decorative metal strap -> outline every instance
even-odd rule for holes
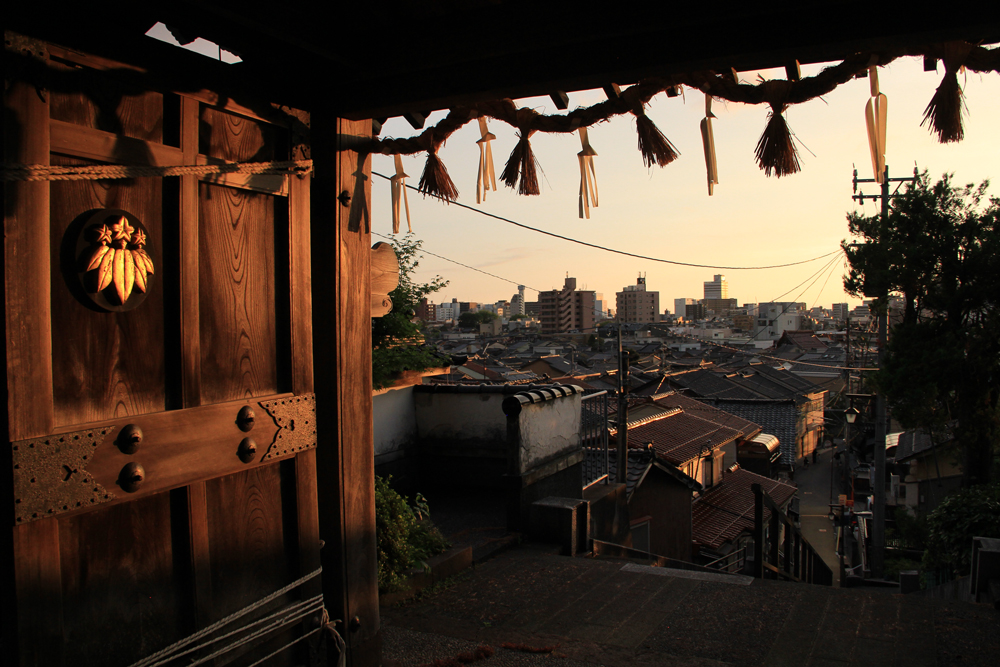
[[[12,451],[15,506],[15,522],[18,524],[113,500],[117,496],[95,481],[86,470],[96,448],[115,427],[111,426],[101,428],[11,442]]]

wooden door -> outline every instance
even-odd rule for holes
[[[316,496],[316,429],[311,330],[308,177],[219,175],[7,183],[4,189],[7,410],[13,484],[12,543],[16,613],[4,634],[17,636],[20,665],[131,664],[318,569],[320,548]],[[307,153],[306,115],[263,105],[250,110],[207,92],[182,94],[135,85],[142,78],[131,68],[28,39],[16,45],[50,68],[40,81],[28,71],[5,94],[5,162],[29,164],[182,165],[290,159]],[[103,223],[111,226],[123,216],[146,237],[126,247],[146,250],[151,264],[144,294],[135,285],[123,304],[111,297],[95,300],[94,272],[84,266],[99,244],[94,238]],[[302,635],[309,621],[288,628],[261,647],[215,659],[215,664],[247,664]],[[316,577],[260,611],[320,593]],[[303,664],[307,642],[275,657],[276,664]],[[142,431],[141,442],[127,436],[132,425]]]

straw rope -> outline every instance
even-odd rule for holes
[[[627,113],[634,113],[655,96],[677,86],[685,86],[699,90],[715,98],[752,105],[765,104],[778,107],[803,103],[827,94],[856,76],[865,74],[870,64],[884,66],[901,57],[926,56],[943,59],[954,49],[954,43],[943,43],[917,48],[884,52],[855,54],[813,76],[796,81],[765,81],[755,85],[735,81],[732,74],[709,71],[646,79],[622,91],[621,95],[584,108],[578,108],[566,114],[546,115],[527,108],[517,108],[512,100],[506,99],[452,108],[443,120],[413,137],[374,139],[361,149],[367,152],[391,155],[399,154],[410,155],[436,149],[453,133],[472,120],[483,116],[503,122],[521,131],[535,131],[547,133],[570,133]],[[974,72],[1000,72],[1000,48],[989,49],[971,44],[963,65]]]
[[[197,176],[221,174],[274,175],[304,175],[312,171],[312,159],[291,161],[251,162],[198,165],[155,166],[151,165],[92,165],[58,166],[35,164],[5,164],[0,167],[0,180],[7,181],[97,180],[112,179],[124,179],[140,177]]]
[[[312,572],[211,625],[181,640],[134,663],[130,667],[152,667],[164,664],[176,658],[196,650],[204,648],[239,631],[234,631],[225,636],[205,641],[192,647],[191,645],[271,602],[321,574],[323,568],[318,568]],[[220,655],[248,642],[269,631],[295,623],[323,608],[322,595],[293,604],[241,629],[247,629],[252,626],[279,617],[278,621],[206,657],[196,664]]]

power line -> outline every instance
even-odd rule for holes
[[[418,252],[436,257],[463,267],[515,285],[522,286],[523,283],[514,281],[488,272],[440,255],[434,253],[426,250],[421,247]],[[386,239],[393,240],[392,237],[374,232],[370,232],[374,235]],[[536,288],[524,285],[528,289],[538,292],[542,291]]]
[[[640,259],[679,266],[721,270],[760,270],[782,268],[810,263],[842,251],[840,249],[811,259],[779,265],[745,267],[719,266],[689,263],[646,256],[615,249],[561,235],[534,227],[457,202],[453,202],[434,194],[430,194],[430,196],[440,199],[446,203],[475,212],[481,215],[505,222],[516,226],[525,229],[563,240],[612,253]],[[378,176],[386,180],[391,180],[391,178],[380,173],[372,171],[373,176]],[[419,189],[407,183],[406,188],[419,192]]]

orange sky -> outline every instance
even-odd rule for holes
[[[645,169],[638,151],[632,115],[618,117],[590,129],[590,140],[598,155],[595,160],[601,204],[586,221],[577,217],[579,136],[535,134],[531,143],[542,169],[540,197],[522,197],[502,186],[479,208],[552,232],[635,253],[685,262],[730,266],[772,265],[812,258],[835,250],[847,233],[845,215],[856,207],[851,198],[851,171],[856,163],[861,177],[872,177],[864,118],[870,85],[867,79],[850,81],[823,98],[790,108],[785,115],[800,147],[801,173],[782,178],[766,177],[754,162],[754,149],[766,121],[766,107],[714,102],[715,135],[720,183],[708,197],[699,123],[704,114],[704,94],[687,88],[684,97],[657,96],[647,112],[682,155],[666,168]],[[822,271],[827,259],[796,267],[759,271],[685,268],[619,256],[536,234],[409,192],[413,227],[427,250],[541,290],[561,287],[566,272],[613,302],[615,293],[644,271],[649,289],[660,291],[661,308],[672,308],[675,297],[702,298],[702,283],[718,272],[727,275],[731,295],[742,303],[771,301],[805,280],[805,285],[782,298],[826,306],[848,299],[842,289],[842,260]],[[892,176],[909,176],[915,163],[936,178],[948,170],[962,183],[997,177],[997,148],[1000,144],[1000,76],[970,73],[959,76],[968,106],[963,143],[942,145],[919,123],[943,73],[923,72],[922,59],[904,58],[880,69],[881,91],[888,96],[887,162]],[[516,286],[425,255],[415,279],[421,282],[439,274],[452,282],[434,301],[510,299]],[[471,123],[453,135],[439,153],[460,192],[459,202],[475,206],[478,124]],[[387,182],[373,177],[373,232],[391,233],[390,194]],[[492,121],[494,158],[498,175],[516,141],[514,128]],[[601,90],[570,94],[570,109],[604,100]],[[381,136],[409,136],[415,132],[399,117],[388,121]],[[403,158],[410,185],[417,185],[425,156]],[[517,101],[545,113],[556,112],[548,97]],[[394,171],[391,157],[373,156],[373,171],[391,175]],[[783,69],[759,73],[767,77],[784,77]],[[803,67],[803,76],[817,72],[822,66]],[[755,81],[758,73],[741,73],[742,80]],[[431,115],[429,125],[444,116],[444,111]]]

